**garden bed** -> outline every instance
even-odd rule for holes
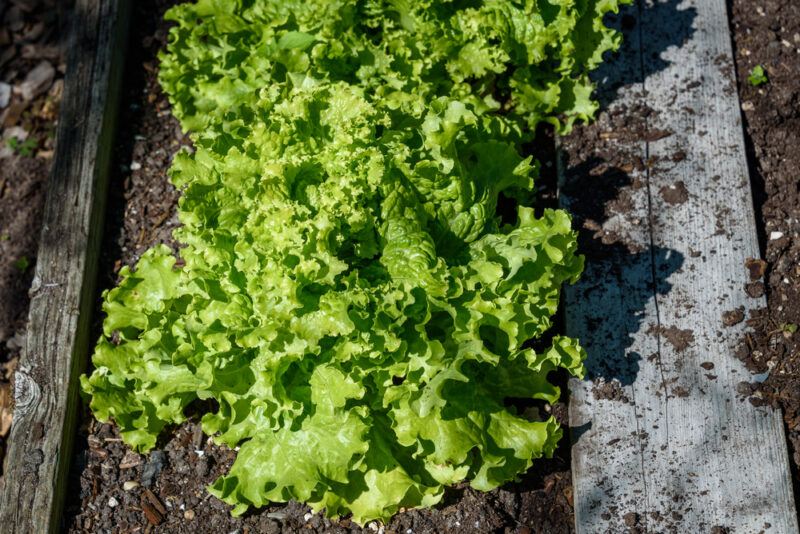
[[[763,379],[755,383],[743,376],[738,388],[740,394],[754,393],[753,404],[769,403],[783,408],[788,435],[793,445],[795,475],[800,454],[800,402],[797,361],[800,339],[791,326],[800,324],[800,207],[800,187],[797,180],[800,90],[795,79],[800,66],[800,8],[770,0],[754,10],[750,3],[733,0],[730,4],[736,56],[736,71],[748,136],[748,154],[766,277],[741,288],[751,298],[767,294],[768,307],[755,312],[747,322],[754,331],[746,335],[741,356]],[[236,452],[211,444],[194,420],[170,431],[149,455],[132,454],[113,425],[99,423],[84,409],[71,471],[65,525],[71,532],[298,532],[370,532],[347,521],[329,521],[300,504],[274,505],[232,519],[229,506],[208,495],[204,487],[229,469]],[[121,266],[132,266],[144,251],[160,242],[176,248],[170,232],[178,225],[175,212],[178,195],[165,178],[173,156],[180,148],[189,145],[156,82],[158,52],[165,44],[167,26],[161,15],[173,2],[149,0],[135,3],[130,55],[126,67],[121,116],[112,169],[107,223],[101,255],[99,290],[114,287]],[[608,106],[625,78],[618,72],[599,94],[606,109],[593,127],[580,127],[562,143],[569,176],[592,180],[568,184],[565,191],[573,200],[581,248],[590,263],[643,253],[634,240],[605,224],[616,215],[632,211],[631,198],[643,185],[633,176],[646,168],[655,171],[681,162],[687,156],[679,146],[667,158],[646,160],[624,150],[625,142],[660,139],[665,134],[648,127],[651,109]],[[464,486],[451,489],[436,510],[400,512],[384,530],[388,532],[570,532],[574,531],[572,479],[569,442],[565,439],[553,459],[537,461],[522,481],[485,494]],[[542,162],[541,206],[555,204],[556,165],[552,132],[542,131],[533,154]],[[616,381],[595,380],[595,398],[627,403],[624,373],[615,372]],[[16,300],[11,308],[17,330],[25,313],[24,280],[18,273],[14,278]],[[671,207],[685,203],[688,192],[678,185],[653,192]],[[675,349],[691,342],[691,332],[665,329],[658,333]],[[771,80],[766,86],[752,87],[746,76],[756,64],[763,65]],[[34,245],[22,230],[12,243],[32,259]],[[746,318],[734,310],[720,321],[731,328]],[[569,423],[564,402],[550,407],[565,427]],[[640,526],[638,515],[624,517],[624,525],[635,533]],[[618,20],[628,34],[638,31],[631,16]],[[701,525],[722,532],[736,523],[734,515],[728,524]],[[97,309],[92,339],[99,335],[101,315]],[[726,214],[718,215],[720,233],[727,233]],[[680,525],[667,518],[660,524],[667,529]],[[757,262],[740,268],[759,271],[763,266]],[[683,266],[674,262],[663,280]],[[685,503],[677,499],[674,512],[680,514]],[[672,288],[664,284],[655,290],[666,295]],[[680,397],[685,392],[673,387],[670,394]],[[586,429],[574,428],[573,440]],[[682,22],[689,33],[691,16]],[[668,15],[687,17],[686,13],[671,11]],[[24,180],[17,190],[26,192]]]
[[[86,410],[76,446],[66,519],[71,531],[168,532],[279,532],[307,531],[312,532],[371,532],[347,521],[333,522],[297,503],[270,506],[237,519],[230,516],[231,507],[208,495],[205,487],[229,469],[236,455],[230,449],[212,444],[194,420],[169,433],[157,450],[147,455],[134,454],[121,442],[115,426],[96,422]],[[114,287],[121,266],[133,266],[143,252],[160,242],[176,248],[170,234],[177,224],[176,211],[178,195],[166,178],[173,155],[190,141],[183,135],[156,80],[158,65],[156,54],[165,46],[168,24],[163,19],[163,12],[175,2],[151,0],[136,3],[126,78],[119,132],[111,178],[108,221],[102,253],[100,289]],[[438,509],[400,513],[385,529],[395,532],[539,532],[558,533],[572,530],[571,486],[568,442],[566,438],[554,459],[538,461],[520,482],[486,493],[463,487],[452,489]],[[542,205],[554,206],[556,181],[552,132],[543,131],[535,156],[543,163]],[[559,403],[555,410],[566,426],[566,406]],[[100,333],[98,323],[93,338]]]

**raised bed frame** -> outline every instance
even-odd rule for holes
[[[92,312],[95,304],[99,250],[102,237],[109,171],[128,29],[129,0],[76,0],[68,54],[64,93],[58,124],[56,149],[51,173],[47,182],[43,226],[32,287],[26,345],[15,375],[14,392],[15,405],[0,497],[0,529],[5,533],[59,532],[77,418],[79,377],[85,366],[92,342],[89,338]]]
[[[722,312],[742,306],[746,311],[764,304],[763,299],[746,299],[741,287],[748,282],[745,259],[759,256],[737,93],[731,73],[733,62],[725,0],[684,0],[681,9],[695,10],[692,36],[681,46],[666,50],[667,67],[648,70],[648,62],[659,61],[654,44],[677,30],[675,21],[656,19],[648,8],[671,0],[642,0],[628,12],[637,19],[636,31],[627,36],[626,53],[613,65],[639,82],[622,91],[616,103],[645,104],[663,117],[653,127],[674,133],[670,138],[651,141],[639,140],[634,147],[645,161],[681,147],[686,156],[669,170],[656,173],[645,170],[637,177],[643,184],[630,217],[644,222],[616,221],[635,229],[632,237],[646,253],[589,265],[581,283],[565,290],[566,333],[581,339],[590,354],[589,369],[637,367],[619,383],[632,402],[624,403],[594,398],[591,381],[570,381],[576,532],[620,532],[633,525],[650,532],[668,528],[658,518],[673,517],[668,529],[681,532],[706,531],[719,524],[757,533],[768,522],[775,532],[796,532],[798,527],[780,413],[755,406],[736,397],[736,384],[747,379],[747,371],[732,355],[743,328],[721,329]],[[78,0],[57,138],[57,149],[47,191],[44,224],[33,285],[26,348],[15,376],[15,409],[0,498],[0,525],[8,532],[59,532],[78,406],[78,380],[87,360],[110,161],[130,6],[129,0]],[[683,181],[689,195],[681,206],[666,206],[657,191]],[[713,214],[724,208],[747,216],[729,220],[726,235],[717,233]],[[665,330],[692,331],[693,341],[681,348],[666,342]],[[643,315],[631,322],[631,301],[647,302]],[[670,269],[670,254],[681,255],[682,268]],[[658,292],[664,282],[678,288],[668,293]],[[714,367],[714,380],[706,377],[709,361]],[[680,498],[680,518],[672,515]],[[569,209],[570,198],[562,195],[562,204]]]

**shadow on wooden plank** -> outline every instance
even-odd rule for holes
[[[669,0],[655,3],[643,0],[635,0],[632,5],[624,6],[617,15],[610,14],[605,18],[606,25],[624,33],[624,40],[620,49],[609,57],[590,76],[597,86],[596,97],[602,109],[606,109],[617,97],[621,88],[641,83],[651,75],[667,68],[671,64],[661,53],[672,47],[682,47],[694,34],[693,23],[697,15],[697,10],[693,7],[682,6],[684,0]],[[649,43],[653,51],[653,57],[647,62],[639,61],[640,28],[636,22],[643,10],[647,10],[648,16],[655,20],[662,20],[670,29],[669,33],[656,40]]]
[[[586,361],[587,379],[626,386],[634,382],[640,369],[642,359],[651,356],[629,351],[634,342],[633,333],[639,332],[646,317],[644,311],[657,295],[667,295],[673,288],[668,278],[684,265],[684,255],[676,250],[660,247],[645,247],[628,239],[622,232],[606,232],[602,229],[616,214],[608,206],[624,210],[628,201],[625,191],[635,185],[635,180],[629,173],[598,158],[592,158],[566,170],[562,191],[565,205],[573,215],[576,226],[584,226],[579,233],[579,250],[588,258],[583,280],[597,280],[597,285],[587,285],[583,294],[588,300],[586,307],[597,314],[586,313],[584,322],[571,333],[580,339],[587,336],[603,341],[603,350],[590,352]],[[606,313],[608,301],[623,303],[624,309],[614,321],[609,321]],[[661,269],[653,269],[654,264],[660,265]]]
[[[694,7],[682,7],[683,0],[668,0],[656,3],[634,0],[633,4],[622,8],[619,14],[606,16],[605,24],[624,33],[624,39],[619,51],[613,54],[590,76],[597,85],[596,96],[603,110],[617,99],[620,89],[643,83],[647,77],[668,67],[671,63],[662,57],[661,52],[684,45],[694,34],[693,24],[698,12]],[[636,287],[649,287],[652,295],[668,293],[671,289],[668,277],[683,266],[684,256],[680,252],[666,248],[634,248],[624,242],[624,236],[612,235],[597,238],[596,231],[583,232],[579,238],[579,249],[596,263],[588,265],[584,278],[590,278],[594,271],[612,271],[619,282],[616,289],[624,287],[623,280]],[[607,219],[606,206],[616,202],[621,190],[635,185],[630,169],[614,167],[596,157],[571,168],[568,162],[559,162],[568,169],[565,183],[560,186],[566,197],[566,206],[581,224],[588,220],[603,226]],[[623,331],[616,328],[606,333],[607,343],[613,348],[602,354],[589,354],[586,363],[588,379],[601,379],[607,382],[616,381],[621,385],[630,385],[636,378],[643,355],[627,351],[633,341],[629,334],[638,331],[648,298],[628,303]],[[650,18],[669,21],[670,32],[651,44],[654,58],[647,62],[639,62],[640,28],[636,23],[643,10],[647,10]],[[603,329],[605,322],[601,318],[586,326],[592,329]],[[654,261],[665,267],[659,270],[652,269]],[[600,300],[613,296],[600,294]],[[607,286],[606,291],[614,291],[615,287]],[[581,194],[582,191],[592,191],[591,195]],[[646,295],[646,291],[634,295]]]
[[[589,354],[590,381],[570,380],[576,526],[579,533],[638,531],[689,532],[733,528],[756,532],[769,523],[776,532],[795,532],[797,527],[780,413],[753,407],[736,393],[736,384],[750,376],[733,354],[746,325],[723,324],[724,312],[734,309],[750,310],[763,304],[763,299],[748,298],[742,289],[748,281],[744,259],[758,255],[738,100],[733,76],[729,29],[723,0],[641,1],[618,18],[626,33],[626,44],[616,60],[601,71],[601,96],[606,107],[596,124],[582,128],[563,140],[562,204],[575,213],[588,266],[581,282],[565,290],[566,333],[581,337]]]

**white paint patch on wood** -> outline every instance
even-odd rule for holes
[[[636,186],[629,187],[630,210],[609,217],[603,229],[624,232],[626,244],[639,251],[589,263],[579,284],[565,289],[567,333],[580,339],[589,353],[590,379],[570,381],[574,498],[577,533],[658,532],[708,532],[719,526],[732,533],[793,533],[798,531],[781,413],[754,406],[737,393],[737,384],[753,380],[734,354],[745,330],[744,322],[732,327],[723,326],[722,313],[742,307],[745,312],[765,305],[765,299],[748,297],[743,288],[750,280],[745,260],[759,255],[725,0],[648,0],[628,9],[626,51],[607,68],[619,70],[627,84],[609,105],[617,110],[645,105],[653,110],[646,120],[648,131],[665,134],[619,141],[620,146],[646,164],[629,173]],[[599,377],[621,382],[616,400],[595,394]],[[568,208],[577,202],[565,187],[561,202]],[[569,182],[572,170],[567,162],[561,177]],[[563,139],[564,151],[570,153],[569,138]]]

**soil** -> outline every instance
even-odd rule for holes
[[[729,6],[734,42],[738,84],[746,130],[748,155],[764,263],[749,262],[741,268],[749,270],[752,279],[764,278],[764,282],[754,281],[744,289],[751,296],[767,295],[767,307],[753,312],[746,322],[752,329],[739,354],[753,371],[760,374],[757,382],[740,385],[742,391],[752,391],[751,403],[767,403],[782,408],[794,466],[795,496],[800,480],[797,475],[800,464],[800,298],[800,179],[797,172],[800,162],[800,85],[797,75],[800,70],[800,3],[781,0],[761,0],[756,3],[746,0],[729,0]],[[756,65],[762,65],[769,82],[755,87],[746,79]]]
[[[615,379],[607,380],[603,377],[597,377],[594,381],[592,392],[595,399],[600,400],[612,400],[630,404],[630,399],[625,392],[619,380]]]
[[[659,192],[664,201],[672,205],[676,205],[681,204],[687,201],[689,197],[688,191],[683,181],[677,181],[674,185],[662,187]]]
[[[12,377],[24,344],[28,305],[28,293],[35,266],[44,196],[43,187],[51,166],[58,109],[63,87],[64,61],[60,39],[58,0],[21,0],[12,2],[0,2],[0,473],[1,477],[6,437],[10,427],[12,415]],[[61,3],[61,8],[66,11],[66,3]]]
[[[573,531],[572,493],[568,441],[566,437],[553,459],[539,460],[521,480],[488,493],[472,490],[466,485],[449,489],[442,503],[434,510],[414,510],[400,513],[385,527],[372,524],[362,528],[346,520],[330,521],[295,502],[269,506],[234,519],[229,515],[230,507],[208,494],[205,487],[230,467],[237,453],[225,447],[214,445],[201,431],[195,419],[166,434],[157,449],[144,456],[132,452],[121,441],[115,426],[96,422],[85,410],[75,449],[64,528],[72,532],[167,532],[171,533],[370,532],[423,533],[443,532],[564,533]],[[175,1],[145,0],[134,3],[133,27],[125,82],[120,137],[117,141],[108,220],[101,267],[100,289],[113,287],[120,267],[133,264],[146,249],[160,242],[178,248],[170,234],[177,224],[175,213],[178,195],[166,179],[172,156],[190,141],[182,134],[157,83],[157,52],[165,45],[168,26],[163,20],[163,12]],[[543,205],[556,203],[553,133],[544,131],[534,155],[542,164],[542,184],[539,189]],[[567,425],[565,403],[547,406],[563,424]]]
[[[658,328],[653,327],[647,332],[654,335],[657,334],[656,333],[664,337],[667,342],[679,353],[685,350],[694,342],[694,332],[690,329],[679,329],[674,326],[667,327],[661,326]]]

